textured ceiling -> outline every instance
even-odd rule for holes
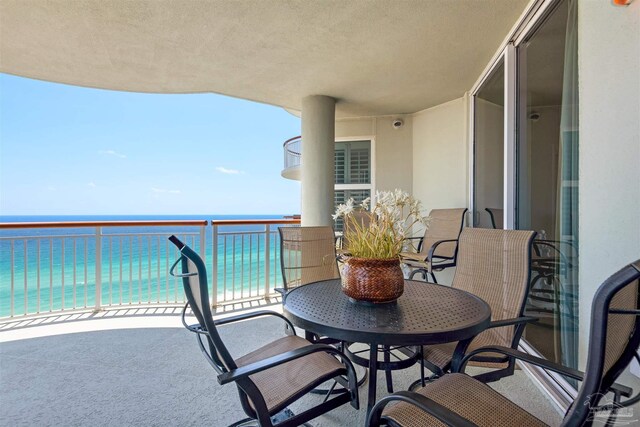
[[[21,76],[76,85],[117,90],[164,93],[213,92],[299,110],[303,96],[318,94],[336,97],[338,116],[378,115],[415,112],[458,97],[470,88],[523,10],[529,0],[353,0],[349,1],[257,0],[216,1],[160,0],[93,0],[87,1],[1,0],[0,5],[0,71]]]

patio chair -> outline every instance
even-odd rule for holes
[[[490,305],[492,316],[490,326],[470,341],[423,346],[424,365],[435,374],[430,379],[438,378],[450,370],[456,359],[460,360],[466,351],[490,345],[498,345],[516,349],[526,324],[538,319],[523,315],[529,287],[530,265],[532,242],[535,235],[535,231],[485,229],[479,228],[467,228],[461,232],[459,242],[458,263],[453,281],[451,286],[471,293],[481,298]],[[473,358],[472,365],[497,368],[476,377],[484,382],[494,381],[513,374],[515,366],[513,358],[499,354],[490,354]],[[414,387],[423,381],[418,380],[410,387]]]
[[[336,257],[336,247],[334,230],[329,226],[304,226],[302,227],[279,227],[280,243],[280,258],[283,281],[283,287],[274,289],[283,295],[283,302],[288,291],[298,286],[317,281],[340,278]]]
[[[485,208],[485,209],[488,213],[489,214],[492,226],[495,229],[503,229],[503,221],[504,223],[503,214],[503,209],[499,208]]]
[[[171,275],[182,278],[187,301],[182,316],[183,325],[196,335],[199,347],[210,364],[218,374],[217,379],[222,386],[234,382],[238,389],[241,406],[248,418],[232,425],[237,426],[256,419],[260,426],[273,426],[286,427],[297,426],[346,403],[350,403],[355,409],[359,409],[358,392],[353,365],[341,351],[330,345],[315,344],[294,335],[285,336],[239,358],[232,357],[217,331],[218,326],[262,316],[276,316],[293,327],[283,315],[270,311],[261,311],[237,315],[232,317],[214,321],[209,304],[208,285],[205,265],[200,257],[189,247],[172,235],[169,239],[180,251],[180,257],[170,269]],[[328,393],[322,403],[297,415],[288,410],[288,406],[299,399],[320,384],[333,378],[344,388],[331,399]],[[189,307],[199,323],[193,325],[187,325],[185,318]],[[173,271],[180,265],[181,273]]]
[[[429,214],[430,221],[428,227],[425,231],[424,236],[420,238],[416,252],[404,252],[400,254],[402,263],[411,269],[409,279],[413,279],[416,274],[420,273],[425,281],[429,273],[433,282],[437,283],[434,272],[455,266],[458,244],[458,238],[463,226],[466,208],[460,209],[434,209]]]
[[[283,305],[287,294],[293,288],[317,281],[339,279],[340,275],[337,264],[335,236],[332,228],[328,226],[301,226],[297,227],[279,227],[280,243],[280,253],[281,269],[283,277],[283,288],[275,288],[283,297]],[[341,351],[345,344],[339,340],[328,337],[322,337],[305,331],[305,338],[311,342],[336,345]],[[316,394],[324,394],[330,389],[319,388],[311,391]],[[358,380],[358,385],[362,384],[366,378],[366,370]],[[289,324],[285,324],[285,333],[290,334]]]
[[[619,271],[605,281],[594,295],[591,314],[591,328],[586,368],[584,373],[510,348],[497,346],[477,349],[466,355],[461,364],[462,372],[467,361],[485,352],[502,354],[582,382],[576,398],[565,415],[562,426],[591,426],[596,419],[607,425],[614,425],[616,416],[628,414],[624,409],[639,401],[638,395],[623,402],[621,398],[631,396],[633,390],[614,383],[633,358],[640,360],[637,351],[640,341],[640,259]],[[488,386],[462,373],[454,373],[446,375],[416,392],[400,392],[381,399],[373,408],[368,418],[367,425],[416,426],[438,425],[461,426],[545,426],[545,424]],[[386,406],[392,402],[401,402],[390,406]]]

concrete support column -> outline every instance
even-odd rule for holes
[[[303,98],[301,119],[302,135],[301,201],[301,220],[303,226],[320,226],[333,225],[332,219],[334,198],[334,173],[335,165],[334,155],[335,133],[335,99],[325,96],[314,95]]]

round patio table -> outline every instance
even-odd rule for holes
[[[342,292],[340,278],[307,284],[293,289],[286,296],[284,303],[284,314],[296,326],[310,333],[333,338],[346,342],[370,344],[369,364],[368,411],[374,406],[376,398],[376,378],[378,367],[378,346],[415,346],[460,341],[469,341],[489,326],[491,314],[490,307],[481,299],[465,291],[430,283],[406,280],[403,295],[394,303],[372,305],[353,302]]]

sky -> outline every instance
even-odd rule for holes
[[[282,178],[280,174],[283,167],[283,141],[300,134],[300,119],[278,107],[212,94],[148,94],[102,90],[59,84],[0,74],[0,215],[140,215],[203,214],[212,215],[291,214],[300,212],[300,183]]]

